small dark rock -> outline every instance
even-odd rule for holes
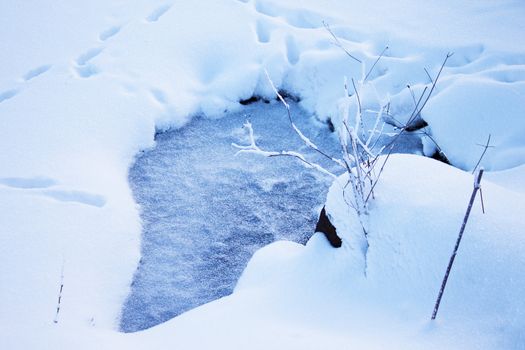
[[[451,164],[449,160],[445,154],[440,150],[436,150],[432,156],[430,157],[432,158],[442,162],[446,164],[451,165]]]
[[[326,213],[325,207],[322,208],[315,230],[315,232],[320,232],[324,233],[326,237],[332,246],[332,247],[337,248],[341,247],[342,243],[341,238],[337,234],[336,229],[330,221]]]
[[[238,102],[242,105],[248,105],[259,101],[260,99],[260,97],[256,96],[251,96],[251,97],[247,99],[241,100]]]
[[[332,118],[328,118],[327,120],[327,124],[330,131],[331,132],[335,132],[335,127],[331,119]]]
[[[420,117],[418,118],[417,118],[408,125],[407,125],[405,129],[407,132],[411,132],[419,130],[424,128],[428,126],[428,124],[425,120]]]
[[[300,98],[298,96],[294,95],[289,92],[285,90],[279,90],[279,94],[285,99],[287,99],[297,103],[298,102],[300,102]]]

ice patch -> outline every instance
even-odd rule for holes
[[[143,153],[130,171],[130,181],[137,201],[141,206],[144,226],[141,262],[135,275],[130,296],[124,306],[120,328],[127,332],[137,331],[165,321],[197,306],[231,293],[238,278],[252,254],[259,248],[276,240],[284,239],[305,243],[315,228],[318,206],[323,202],[330,180],[308,170],[291,159],[263,159],[248,155],[235,156],[236,150],[231,146],[232,142],[242,143],[245,135],[241,127],[246,119],[250,119],[260,137],[260,143],[268,147],[285,148],[301,148],[301,142],[291,130],[283,106],[275,102],[268,104],[257,102],[246,107],[241,111],[219,120],[196,119],[182,129],[157,135],[156,148]],[[327,127],[314,126],[302,111],[293,105],[293,110],[300,122],[313,137],[332,152],[337,152],[338,148]]]

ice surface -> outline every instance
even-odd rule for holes
[[[330,180],[304,168],[291,158],[267,159],[250,155],[235,156],[236,151],[231,142],[244,142],[245,133],[241,126],[247,118],[251,120],[263,146],[279,149],[297,149],[302,143],[291,129],[283,106],[277,103],[267,104],[260,102],[223,119],[213,120],[198,118],[182,129],[158,134],[156,147],[141,154],[130,172],[130,182],[137,201],[141,206],[144,229],[141,261],[135,276],[131,293],[123,309],[121,328],[127,332],[148,328],[171,318],[189,309],[231,293],[238,278],[252,254],[260,247],[277,240],[285,239],[305,243],[313,232],[319,205],[323,203]],[[326,149],[337,153],[336,143],[327,126],[310,124],[305,113],[294,107],[294,113],[308,126],[307,131]]]
[[[277,240],[289,240],[305,244],[313,233],[320,208],[324,202],[331,179],[312,170],[305,169],[297,160],[289,158],[265,158],[247,154],[235,156],[236,150],[230,143],[246,143],[246,134],[241,125],[248,119],[252,122],[260,147],[269,150],[299,150],[335,172],[342,172],[311,152],[291,129],[283,104],[273,101],[268,104],[261,102],[247,106],[241,111],[218,120],[198,118],[182,129],[157,134],[156,147],[141,154],[131,169],[129,178],[137,202],[141,205],[143,224],[142,258],[133,282],[131,293],[123,309],[121,327],[122,331],[129,332],[151,327],[197,306],[231,293],[237,280],[251,256],[259,248]],[[330,132],[327,125],[317,122],[292,102],[292,113],[299,126],[320,148],[339,157],[340,149],[335,134]],[[409,136],[401,146],[406,151],[419,151],[420,145],[417,138]]]

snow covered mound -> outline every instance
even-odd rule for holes
[[[489,170],[499,170],[511,168],[525,163],[525,122],[524,114],[525,108],[525,68],[492,70],[489,77],[469,77],[461,79],[457,79],[441,93],[434,97],[430,102],[427,109],[423,114],[424,119],[431,125],[432,132],[439,145],[453,164],[464,169],[470,169],[474,168],[483,150],[480,146],[486,143],[490,134],[492,147],[487,153],[482,164]]]
[[[521,217],[525,211],[525,198],[486,181],[481,181],[487,214],[482,214],[479,198],[472,211],[442,302],[437,321],[429,322],[443,276],[455,243],[473,186],[473,176],[428,158],[408,155],[396,155],[391,158],[379,183],[370,213],[369,248],[366,254],[362,248],[362,231],[354,213],[343,200],[341,184],[346,184],[344,175],[331,187],[326,204],[326,209],[343,240],[342,249],[331,249],[322,234],[315,235],[304,249],[283,242],[271,245],[257,252],[242,276],[236,291],[271,288],[270,293],[293,309],[301,304],[313,314],[333,313],[333,319],[348,318],[348,328],[358,324],[359,329],[370,330],[370,325],[386,330],[386,337],[391,336],[399,346],[404,343],[389,331],[400,328],[400,334],[412,333],[415,337],[411,340],[421,345],[432,339],[445,348],[471,349],[476,348],[522,349],[525,342],[525,301],[522,296],[525,285],[525,278],[522,272],[525,265],[525,224]]]

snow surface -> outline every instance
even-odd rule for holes
[[[499,70],[494,72],[494,78],[468,77],[457,79],[444,91],[434,98],[429,104],[428,111],[422,115],[431,126],[433,134],[441,148],[449,155],[449,160],[455,165],[468,170],[474,168],[490,135],[491,147],[481,163],[488,170],[499,170],[511,168],[525,163],[525,146],[524,142],[525,128],[525,119],[523,115],[525,108],[525,82],[518,80],[517,74],[525,75],[525,65],[521,72],[513,71],[506,72]]]
[[[312,322],[328,322],[335,327],[354,328],[350,332],[363,331],[365,335],[372,329],[384,330],[380,339],[371,339],[366,347],[419,348],[488,349],[492,348],[523,349],[525,343],[524,302],[521,296],[525,283],[521,270],[525,263],[522,213],[525,208],[525,197],[484,181],[482,185],[487,214],[482,213],[479,197],[471,214],[442,302],[437,321],[432,324],[430,315],[472,191],[473,179],[471,175],[431,159],[408,155],[392,156],[376,190],[376,196],[369,214],[369,249],[365,255],[363,248],[363,234],[356,215],[343,201],[342,189],[346,182],[345,175],[333,184],[328,195],[326,209],[343,240],[342,249],[331,249],[322,234],[316,234],[304,248],[287,242],[271,244],[257,252],[245,271],[235,292],[256,289],[285,308],[304,307],[292,316]]]
[[[213,119],[241,109],[238,101],[254,94],[274,98],[264,76],[265,68],[277,86],[302,97],[301,106],[321,120],[336,117],[337,101],[341,96],[343,76],[360,79],[388,44],[387,55],[379,61],[362,91],[365,107],[373,109],[390,100],[394,117],[403,122],[414,107],[407,83],[417,95],[430,81],[423,67],[434,77],[447,51],[455,53],[445,70],[435,95],[423,113],[433,137],[455,164],[466,169],[472,166],[473,151],[465,152],[493,132],[494,149],[489,150],[485,166],[498,171],[523,164],[523,118],[518,117],[523,95],[523,67],[525,63],[524,6],[522,1],[430,1],[423,6],[419,1],[281,1],[265,0],[237,1],[133,1],[103,1],[5,1],[0,3],[0,37],[4,49],[0,59],[0,220],[0,339],[7,349],[180,346],[188,348],[206,344],[224,348],[258,346],[287,348],[337,346],[378,347],[377,329],[367,326],[384,317],[382,334],[395,334],[397,320],[380,311],[359,329],[359,317],[343,305],[340,319],[323,312],[321,284],[308,284],[308,305],[287,303],[305,293],[304,286],[266,298],[242,291],[193,311],[149,331],[126,336],[117,332],[118,318],[140,257],[141,221],[127,180],[129,168],[138,152],[154,145],[154,130],[181,127],[197,115]],[[482,308],[492,320],[480,313],[471,327],[483,329],[465,331],[468,336],[452,331],[460,317],[472,316],[475,303],[488,297],[482,293],[460,309],[462,315],[441,321],[445,331],[437,331],[441,349],[458,337],[462,348],[523,348],[523,309],[516,291],[508,288],[494,305],[502,308],[503,319],[496,317],[491,303]],[[520,276],[507,280],[524,265],[515,253],[523,241],[516,232],[523,229],[518,210],[524,198],[512,190],[497,190],[492,202],[499,219],[487,223],[487,238],[494,247],[509,249],[508,258],[493,252],[510,266],[501,279],[522,287]],[[414,336],[424,292],[416,301],[396,346],[420,348],[434,339],[433,335]],[[312,268],[336,254],[314,235],[309,263]],[[287,254],[304,249],[287,243],[281,253],[282,269],[292,269],[297,279],[308,278],[310,272],[286,264]],[[321,21],[325,20],[347,49],[365,63],[365,69],[348,58],[332,41]],[[58,323],[53,324],[63,269],[64,286]],[[494,240],[497,224],[512,234],[508,240]],[[412,164],[425,175],[433,172],[432,165]],[[336,293],[348,292],[344,285],[328,281]],[[486,243],[480,244],[481,252],[475,262],[487,256]],[[447,211],[451,201],[447,199],[436,211]],[[511,178],[524,179],[521,165]],[[464,109],[467,97],[478,104]],[[451,291],[449,305],[458,306]],[[486,104],[487,97],[504,101]],[[277,280],[266,284],[280,289]],[[395,199],[404,198],[404,193],[395,192]],[[459,130],[472,130],[453,138]],[[494,175],[506,186],[505,177]],[[437,271],[430,259],[430,271]],[[424,287],[431,279],[421,279]],[[426,183],[439,180],[428,177]],[[452,218],[443,218],[452,226]],[[501,319],[501,328],[493,326]],[[478,114],[487,110],[498,113]]]

